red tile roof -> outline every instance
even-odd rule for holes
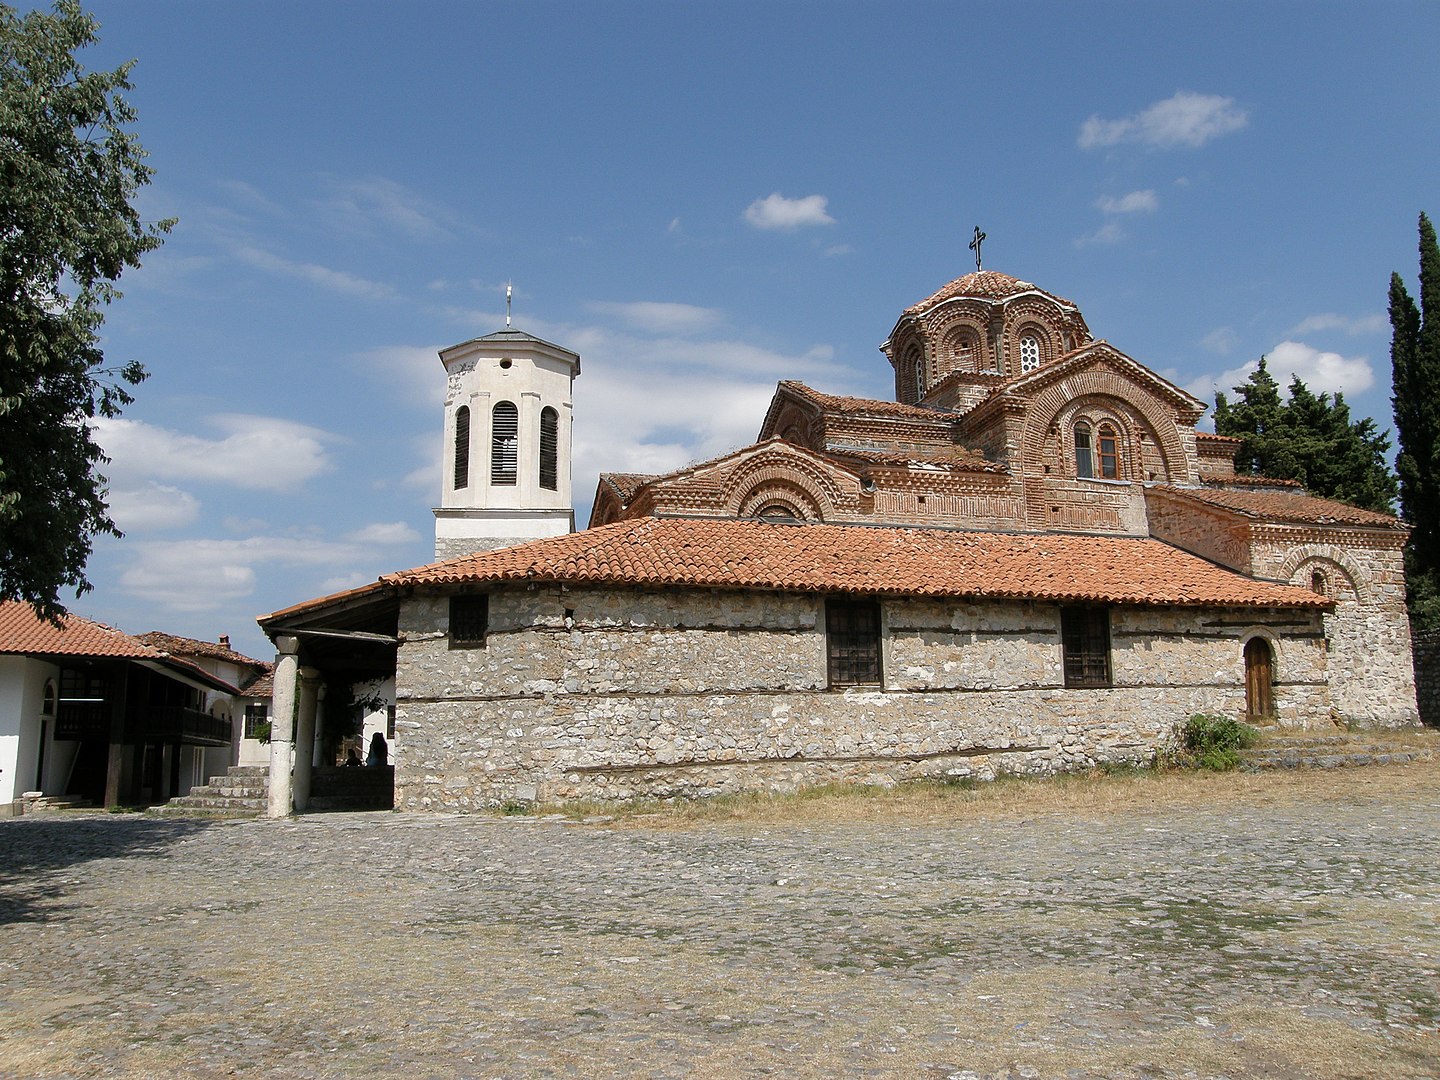
[[[1073,302],[1039,288],[1033,284],[996,271],[978,271],[963,276],[948,283],[929,297],[906,309],[904,315],[919,314],[942,302],[959,297],[971,297],[987,300],[1003,300],[1028,292],[1040,293],[1064,307],[1077,308]]]
[[[906,452],[897,450],[876,450],[850,449],[825,451],[820,456],[844,462],[861,461],[879,465],[901,466],[918,465],[936,467],[955,472],[984,472],[1005,474],[1009,471],[1001,464],[986,460],[982,452],[957,445],[951,452],[945,453]]]
[[[890,401],[825,394],[795,380],[782,380],[779,386],[814,404],[824,411],[851,415],[895,417],[918,420],[939,424],[953,423],[956,415],[951,412]]]
[[[1330,601],[1308,590],[1250,579],[1152,539],[1068,534],[1005,534],[914,528],[783,524],[737,519],[641,518],[387,575],[369,589],[515,581],[735,588],[809,592],[850,592],[887,595],[1038,600],[1139,605],[1325,607]],[[289,614],[336,601],[331,596],[275,614]]]
[[[157,631],[152,631],[135,636],[138,640],[158,650],[175,656],[190,657],[201,656],[248,667],[264,667],[265,663],[239,653],[225,646],[212,642],[172,635]]]
[[[60,627],[39,618],[28,604],[16,601],[2,601],[0,605],[0,653],[9,654],[161,659],[165,654],[116,629],[70,614],[62,617]]]
[[[672,474],[635,474],[604,472],[599,474],[599,484],[607,487],[618,497],[622,504],[628,503],[640,488],[663,475],[674,475]]]
[[[1252,519],[1283,524],[1342,525],[1404,530],[1409,527],[1393,516],[1354,507],[1338,501],[1320,498],[1300,492],[1264,491],[1238,491],[1208,486],[1201,488],[1182,488],[1162,484],[1158,489],[1237,513]]]

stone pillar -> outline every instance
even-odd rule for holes
[[[320,685],[320,672],[315,668],[304,667],[299,669],[299,690],[295,737],[295,749],[293,773],[293,803],[296,811],[307,810],[310,791]]]
[[[299,663],[297,637],[281,635],[275,639],[277,654],[274,674],[271,719],[269,794],[267,816],[273,818],[288,817],[292,811],[291,759],[293,745]]]

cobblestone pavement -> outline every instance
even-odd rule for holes
[[[857,811],[851,819],[670,826],[396,814],[318,815],[281,822],[199,822],[67,813],[0,823],[0,1076],[483,1077],[1288,1077],[1440,1075],[1440,785],[1440,768],[1357,769],[1312,797],[1292,778],[1283,799],[1262,785],[1222,803],[1143,804],[1126,812],[989,814],[962,808],[941,821]]]

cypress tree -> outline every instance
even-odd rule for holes
[[[1396,465],[1400,480],[1401,517],[1413,528],[1406,552],[1407,584],[1412,619],[1419,629],[1440,628],[1440,390],[1440,259],[1435,230],[1426,214],[1419,215],[1420,302],[1418,308],[1398,274],[1392,274],[1389,293],[1393,403],[1398,446]]]

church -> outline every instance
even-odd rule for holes
[[[443,351],[445,470],[436,522],[436,562],[261,617],[277,649],[271,751],[270,813],[304,809],[308,771],[328,746],[319,699],[349,701],[355,686],[393,690],[390,725],[397,809],[460,811],[535,800],[689,796],[845,782],[1038,774],[1152,759],[1193,713],[1215,713],[1283,727],[1400,726],[1418,721],[1401,557],[1407,530],[1398,519],[1312,496],[1293,483],[1235,475],[1236,440],[1196,430],[1206,404],[1092,333],[1076,303],[1001,272],[976,269],[903,310],[881,347],[894,375],[894,401],[837,396],[795,381],[780,381],[753,445],[667,475],[601,474],[588,529],[574,532],[569,459],[576,353],[510,328]]]

